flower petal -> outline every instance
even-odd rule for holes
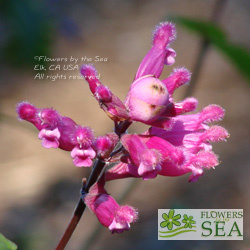
[[[173,41],[175,39],[176,33],[175,26],[169,22],[165,22],[156,27],[153,37],[153,45],[149,52],[147,54],[142,61],[136,74],[135,79],[137,79],[143,76],[148,75],[153,75],[158,78],[161,74],[166,60],[166,57],[169,52],[166,48],[169,43]]]

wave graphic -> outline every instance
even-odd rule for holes
[[[187,230],[183,230],[181,229],[185,229],[184,225],[183,227],[178,228],[170,231],[159,231],[159,233],[169,234],[170,235],[159,235],[159,237],[165,238],[169,237],[173,237],[180,234],[187,232],[196,232],[196,230],[186,229]],[[196,228],[196,226],[191,227],[194,228]],[[180,230],[182,230],[182,231],[178,231]],[[172,233],[173,233],[175,234],[170,234]]]

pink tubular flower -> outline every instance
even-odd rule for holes
[[[161,116],[170,103],[169,102],[169,93],[164,83],[158,79],[162,72],[165,63],[170,64],[174,63],[175,51],[167,46],[175,39],[175,33],[176,33],[174,25],[168,22],[159,24],[154,32],[153,37],[153,46],[142,61],[136,74],[135,78],[126,97],[125,104],[129,113],[129,118],[133,121],[139,121],[151,125],[164,128],[169,128],[170,126],[168,119]]]
[[[92,147],[94,140],[93,132],[90,128],[86,127],[82,127],[76,124],[71,118],[67,117],[61,116],[56,110],[47,108],[45,109],[38,109],[33,105],[27,102],[22,102],[17,105],[17,112],[21,120],[26,120],[30,122],[36,126],[40,132],[39,133],[38,138],[42,140],[42,145],[46,148],[59,148],[67,151],[71,151],[71,155],[74,159],[73,161],[76,166],[92,166],[92,159],[95,159],[96,153]]]
[[[102,85],[97,76],[97,72],[94,66],[92,65],[83,65],[81,69],[81,73],[82,75],[89,84],[90,89],[91,91],[94,95],[97,101],[99,102],[100,106],[111,119],[115,121],[122,121],[127,119],[128,118],[128,114],[125,106],[121,100],[111,92],[107,86],[103,85]]]
[[[165,62],[171,61],[169,57],[175,57],[175,54],[173,50],[169,48],[168,47],[171,42],[175,40],[176,34],[175,26],[171,23],[167,22],[164,22],[157,26],[153,34],[153,42],[152,47],[142,61],[136,74],[135,79],[136,80],[146,75],[152,75],[156,77],[157,78],[161,75]]]
[[[121,141],[123,145],[128,152],[129,153],[129,157],[125,157],[121,160],[129,164],[128,169],[132,170],[131,174],[137,177],[143,177],[143,179],[151,179],[156,177],[158,172],[161,171],[161,154],[157,149],[153,148],[151,149],[147,147],[147,146],[138,135],[131,135],[127,134],[122,136]]]
[[[74,165],[78,167],[90,167],[92,164],[92,159],[94,159],[97,153],[93,150],[92,146],[94,138],[93,132],[92,132],[91,128],[78,126],[76,130],[72,139],[72,142],[76,145],[71,152],[71,155],[74,160],[73,161]]]
[[[47,108],[45,109],[38,109],[33,105],[27,102],[22,102],[17,105],[17,112],[21,120],[25,120],[30,122],[37,127],[40,132],[39,137],[42,141],[42,145],[47,148],[54,147],[58,147],[64,150],[69,151],[73,149],[74,145],[72,143],[71,138],[76,128],[76,124],[71,118],[61,116],[56,110]]]
[[[112,196],[108,195],[104,188],[104,184],[99,181],[92,186],[89,192],[83,199],[85,203],[94,214],[95,214],[102,225],[109,228],[112,233],[121,233],[126,230],[130,230],[130,224],[135,222],[138,218],[138,214],[136,210],[132,207],[127,205],[121,206],[116,202]]]
[[[190,172],[192,173],[188,181],[196,181],[203,173],[203,169],[209,169],[214,167],[219,164],[217,157],[213,152],[210,142],[217,142],[226,139],[229,135],[227,131],[222,127],[218,126],[213,126],[209,127],[206,123],[219,120],[223,117],[224,113],[223,109],[216,105],[210,105],[202,110],[200,113],[192,115],[181,115],[174,118],[174,124],[171,130],[166,130],[154,127],[151,127],[145,134],[140,136],[132,135],[124,135],[121,140],[125,148],[128,152],[129,156],[125,154],[123,158],[132,160],[123,160],[123,163],[119,163],[106,172],[106,179],[110,180],[129,177],[143,177],[143,174],[140,174],[138,167],[141,161],[145,161],[147,158],[142,154],[142,150],[139,148],[148,148],[148,156],[152,162],[155,159],[151,155],[152,150],[160,155],[160,159],[154,172],[155,178],[156,174],[167,176],[179,176]],[[137,143],[134,142],[136,137]],[[151,161],[151,167],[153,165]],[[143,179],[149,179],[144,177]]]
[[[177,68],[173,70],[173,71],[168,78],[164,79],[163,82],[168,90],[171,98],[173,94],[176,89],[180,87],[189,82],[191,78],[191,73],[184,67],[180,67],[182,68]]]

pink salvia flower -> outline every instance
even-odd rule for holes
[[[122,136],[121,141],[123,145],[128,152],[130,157],[130,159],[125,159],[130,165],[130,169],[134,168],[133,169],[130,173],[134,175],[136,170],[136,176],[141,176],[144,180],[149,179],[155,178],[156,177],[158,172],[161,171],[161,163],[162,159],[160,151],[154,148],[151,149],[147,147],[147,146],[143,141],[138,135],[131,135],[127,134]]]
[[[180,67],[182,68],[177,68],[173,70],[173,71],[168,78],[167,78],[162,81],[165,85],[168,90],[170,95],[172,96],[175,90],[180,87],[189,82],[191,78],[191,74],[189,70],[188,70],[184,67]]]
[[[42,145],[46,148],[59,148],[67,151],[71,151],[71,155],[74,159],[73,161],[76,166],[92,166],[92,159],[95,159],[96,153],[92,147],[93,146],[94,138],[93,133],[91,129],[87,127],[82,127],[76,124],[71,118],[60,115],[56,110],[52,109],[38,109],[33,105],[27,102],[22,102],[17,105],[17,112],[21,120],[26,120],[34,124],[38,129],[40,131],[38,136],[42,141]]]
[[[208,127],[207,123],[221,119],[224,114],[224,110],[215,105],[210,105],[202,110],[200,113],[192,115],[180,115],[173,118],[174,124],[170,130],[166,130],[154,127],[151,127],[145,134],[140,136],[136,135],[124,135],[121,139],[122,142],[129,155],[125,155],[121,159],[124,163],[119,163],[106,172],[106,179],[108,180],[131,177],[142,177],[145,179],[154,178],[157,174],[167,176],[179,176],[191,172],[192,174],[189,179],[189,181],[196,181],[203,173],[204,168],[208,169],[214,167],[219,164],[217,157],[212,151],[212,147],[209,143],[224,140],[229,136],[228,132],[223,128],[219,126]],[[157,171],[153,171],[149,177],[139,170],[139,167],[144,165],[142,159],[148,159],[142,153],[146,148],[151,161],[155,158],[151,156],[152,149],[160,155]],[[153,162],[150,163],[153,167]]]
[[[209,127],[206,123],[221,119],[224,113],[224,111],[218,106],[212,105],[205,108],[201,113],[193,115],[183,115],[174,117],[175,123],[172,129],[168,131],[161,129],[152,127],[146,134],[150,135],[154,135],[165,140],[166,141],[182,151],[185,158],[182,165],[172,165],[170,166],[163,161],[162,171],[158,174],[168,176],[175,176],[184,174],[188,172],[193,172],[189,180],[193,181],[197,180],[199,176],[203,174],[203,168],[210,168],[218,165],[218,160],[212,151],[212,147],[209,142],[215,142],[225,140],[229,135],[225,129],[219,126],[215,126]],[[164,158],[164,152],[161,152]],[[151,139],[146,144],[148,145]],[[190,123],[192,118],[192,124]]]
[[[127,205],[123,206],[119,205],[112,196],[108,195],[106,191],[103,186],[105,185],[102,180],[94,184],[91,188],[89,192],[83,199],[85,203],[94,214],[95,214],[102,225],[109,228],[112,233],[121,233],[126,230],[130,230],[130,224],[135,222],[138,218],[138,214],[136,210],[132,207]]]
[[[76,130],[72,139],[72,142],[76,145],[71,152],[71,157],[73,158],[73,162],[75,166],[80,167],[90,167],[92,164],[92,159],[94,159],[96,155],[96,153],[92,147],[93,141],[94,141],[94,137],[93,133],[91,129],[87,127],[78,126]]]
[[[25,120],[31,122],[39,131],[44,130],[39,134],[39,138],[42,139],[47,135],[52,139],[53,136],[59,143],[58,147],[64,150],[68,151],[72,150],[74,146],[72,143],[72,137],[76,128],[76,124],[71,118],[61,116],[56,110],[52,109],[38,109],[33,105],[27,102],[22,102],[17,105],[17,112],[21,120]],[[58,128],[59,133],[56,132]],[[48,131],[55,131],[53,133]]]
[[[169,76],[163,80],[159,79],[165,65],[171,65],[175,63],[176,52],[170,46],[176,36],[175,26],[167,21],[158,25],[153,33],[152,46],[142,61],[136,73],[135,77],[123,102],[106,86],[101,83],[98,73],[93,65],[82,65],[81,74],[88,83],[90,90],[102,109],[115,124],[114,132],[95,138],[92,130],[88,127],[78,125],[71,118],[63,116],[52,108],[38,108],[27,102],[22,102],[17,105],[17,112],[20,120],[25,120],[32,123],[39,131],[38,136],[45,148],[59,148],[71,152],[74,165],[78,167],[90,167],[96,159],[94,168],[89,181],[82,190],[82,199],[91,211],[95,214],[102,225],[108,228],[113,233],[119,233],[130,229],[130,224],[136,221],[138,217],[136,209],[128,205],[120,206],[112,196],[108,194],[104,187],[106,181],[132,177],[146,180],[155,178],[159,175],[166,176],[179,176],[189,173],[189,182],[197,181],[203,174],[205,169],[211,169],[219,164],[218,158],[212,150],[211,143],[226,140],[229,136],[227,130],[217,125],[210,126],[209,123],[221,120],[224,116],[224,111],[219,105],[210,105],[204,108],[200,112],[193,114],[185,114],[196,110],[199,101],[192,96],[175,103],[173,95],[175,90],[190,81],[191,73],[184,67],[175,68]],[[142,134],[130,134],[125,132],[133,122],[139,122],[152,126]],[[116,162],[114,166],[108,168],[108,164]],[[90,183],[96,183],[90,187]]]
[[[172,23],[166,22],[164,22],[157,26],[153,34],[153,43],[152,47],[142,61],[136,74],[135,79],[136,80],[146,75],[152,75],[156,77],[157,78],[161,75],[164,65],[164,63],[169,60],[165,58],[169,56],[169,49],[167,48],[170,43],[174,40],[176,36],[176,32],[175,27]]]

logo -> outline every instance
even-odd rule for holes
[[[243,209],[158,209],[158,240],[243,240]]]

